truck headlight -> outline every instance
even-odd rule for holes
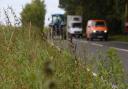
[[[93,30],[93,33],[96,33],[96,30]]]
[[[104,33],[107,33],[107,30],[105,30]]]

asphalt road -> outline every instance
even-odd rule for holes
[[[103,54],[107,54],[105,53],[109,50],[108,49],[112,48],[116,50],[119,57],[121,59],[124,66],[125,71],[128,72],[128,43],[127,42],[123,42],[111,41],[97,41],[99,40],[91,41],[87,41],[83,39],[79,40],[81,39],[74,39],[74,41],[77,45],[77,50],[79,50],[79,52],[78,52],[79,54],[82,50],[86,49],[86,53],[89,57],[92,56],[97,56],[98,54],[102,54],[103,57]]]
[[[122,62],[126,73],[128,73],[128,43],[126,42],[110,41],[97,41],[99,40],[91,41],[87,41],[84,39],[73,39],[73,42],[76,46],[76,55],[84,60],[85,59],[87,58],[88,60],[89,58],[91,61],[91,64],[96,64],[92,62],[94,61],[90,59],[95,59],[93,58],[99,59],[97,58],[101,55],[100,54],[105,58],[106,56],[106,52],[111,48],[115,49],[116,51],[117,49],[117,53]],[[67,41],[60,41],[58,40],[55,42],[56,44],[57,45],[64,49],[68,49],[69,51],[69,44],[68,46],[69,42]]]

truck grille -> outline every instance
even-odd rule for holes
[[[81,34],[81,32],[79,31],[75,31],[75,34]]]
[[[104,34],[104,31],[96,31],[97,34]]]

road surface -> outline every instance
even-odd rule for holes
[[[113,48],[118,51],[117,52],[117,53],[120,59],[121,59],[126,73],[128,73],[128,43],[126,42],[110,41],[97,41],[99,40],[91,41],[87,41],[84,39],[73,39],[73,42],[76,46],[77,53],[76,51],[77,56],[78,56],[83,59],[92,59],[97,58],[98,60],[97,56],[98,58],[98,55],[102,54],[103,57],[103,54],[107,54],[105,53],[107,52],[109,48]],[[65,48],[69,49],[68,44],[70,43],[67,41],[60,41],[58,40],[54,43],[57,43],[55,44],[59,46],[63,49],[67,49]],[[93,59],[92,62],[92,64],[94,64],[96,63],[93,63]],[[104,56],[105,58],[105,55]]]
[[[113,49],[117,50],[117,53],[120,58],[122,61],[126,72],[128,72],[128,43],[127,42],[123,42],[111,41],[92,41],[80,40],[76,39],[74,40],[77,44],[77,48],[79,51],[79,52],[85,48],[81,48],[81,44],[85,45],[87,52],[89,56],[92,55],[97,55],[98,53],[102,53],[102,54],[107,52],[109,48],[113,48]]]

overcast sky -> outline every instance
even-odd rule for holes
[[[61,13],[65,13],[64,12],[62,9],[58,8],[59,0],[45,0],[46,8],[47,11],[45,23],[46,23],[46,25],[49,23],[48,18],[50,18],[51,14],[59,13],[63,14]]]
[[[31,0],[0,0],[0,22],[3,22],[5,18],[4,14],[3,13],[3,7],[5,10],[8,6],[12,6],[12,7],[16,13],[18,17],[19,16],[20,18],[20,13],[22,10],[22,6],[23,8],[26,4],[31,2]],[[56,13],[64,13],[64,11],[58,8],[58,4],[59,0],[45,0],[46,7],[47,13],[46,12],[46,17],[45,21],[46,25],[49,23],[48,20],[49,17],[50,19],[51,14]]]

